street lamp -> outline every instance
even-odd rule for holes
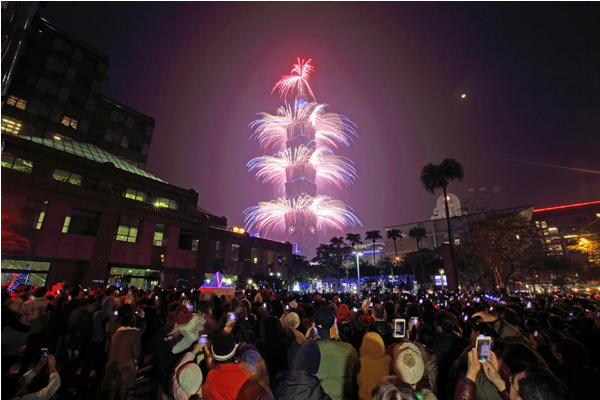
[[[357,252],[356,255],[357,274],[357,293],[360,289],[360,266],[359,257],[363,255],[363,253],[361,252]]]

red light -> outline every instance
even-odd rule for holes
[[[545,208],[535,209],[534,208],[533,212],[539,212],[555,210],[570,208],[575,207],[583,206],[587,205],[600,204],[600,200],[596,201],[594,201],[582,203],[578,203],[567,205],[558,206]]]

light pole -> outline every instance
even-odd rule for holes
[[[361,291],[360,290],[360,264],[359,257],[363,255],[363,253],[361,252],[357,252],[356,255],[357,274],[357,292]]]

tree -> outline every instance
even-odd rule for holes
[[[342,266],[343,261],[346,256],[351,253],[351,247],[347,244],[345,242],[343,237],[334,237],[330,239],[330,247],[332,254],[335,259],[336,273],[336,278],[339,289],[339,271]]]
[[[542,282],[551,283],[560,287],[563,289],[566,284],[574,282],[574,278],[581,269],[581,263],[565,257],[555,257],[547,255],[534,257],[527,261],[522,271],[526,281],[530,282],[533,286],[533,290],[536,291],[536,285],[542,286]]]
[[[569,250],[573,250],[584,254],[587,258],[589,264],[594,267],[600,267],[600,228],[588,228],[578,235],[577,243],[568,247]]]
[[[508,284],[511,279],[525,263],[528,250],[532,247],[534,232],[530,223],[523,217],[517,214],[500,213],[489,216],[485,219],[474,223],[470,228],[461,250],[464,258],[469,260],[470,264],[476,266],[482,281],[490,287],[499,289],[503,292],[508,293]]]
[[[422,281],[422,285],[424,285],[431,282],[430,276],[437,274],[440,269],[443,269],[443,261],[437,253],[430,249],[423,249],[408,253],[402,260],[403,267],[415,271],[418,264],[421,269]]]
[[[373,265],[377,264],[376,263],[375,256],[375,244],[377,240],[382,239],[382,237],[379,230],[372,230],[371,231],[367,231],[365,235],[365,239],[368,240],[372,241],[373,245]]]
[[[422,249],[422,245],[421,240],[426,237],[426,231],[424,228],[414,227],[410,229],[409,234],[410,237],[415,239],[417,243],[417,249],[420,250]],[[425,282],[425,279],[423,267],[421,264],[421,269],[422,281]]]
[[[346,235],[346,239],[353,247],[358,244],[362,244],[361,234],[349,233],[346,234]]]
[[[433,194],[436,190],[441,188],[443,192],[446,215],[449,243],[453,269],[453,273],[456,287],[458,287],[458,274],[455,261],[454,252],[454,246],[450,220],[450,216],[448,202],[447,187],[450,181],[455,180],[462,180],[464,176],[463,173],[463,166],[454,159],[444,159],[441,164],[428,164],[423,167],[420,178],[423,185],[426,190]]]
[[[401,231],[397,229],[391,229],[387,231],[387,237],[388,239],[393,240],[395,253],[396,266],[398,266],[399,262],[398,252],[396,242],[398,239],[402,240],[403,236]],[[392,280],[394,276],[393,267],[393,265],[391,269],[392,271]]]

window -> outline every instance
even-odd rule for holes
[[[137,238],[138,232],[139,221],[134,219],[130,219],[125,217],[121,217],[116,230],[115,239],[119,241],[124,241],[128,242],[135,243]]]
[[[8,168],[19,171],[27,173],[31,173],[34,164],[30,161],[22,159],[10,154],[6,153],[2,153],[1,159],[1,163],[2,167]]]
[[[100,138],[104,138],[105,136],[106,131],[105,129],[92,124],[91,124],[88,130],[88,134],[92,136]]]
[[[20,130],[22,122],[19,120],[8,117],[2,117],[0,130],[5,133],[18,134]]]
[[[254,264],[258,264],[259,259],[258,256],[259,252],[257,248],[251,248],[251,255],[252,263]]]
[[[165,232],[165,228],[164,224],[156,224],[156,227],[153,240],[153,245],[156,246],[165,246],[166,244]]]
[[[195,233],[195,232],[183,229],[181,229],[179,234],[178,247],[179,249],[188,250],[193,250],[194,244],[194,240],[198,240],[197,233]]]
[[[192,240],[192,245],[191,250],[194,251],[198,251],[199,239],[198,240],[197,238]]]
[[[120,142],[121,147],[127,148],[129,144],[129,137],[125,136],[122,136],[121,143]]]
[[[82,177],[81,175],[66,171],[58,169],[55,169],[53,173],[52,178],[53,179],[63,182],[79,186],[81,186],[82,182]]]
[[[134,190],[136,189],[127,188],[124,194],[124,197],[135,200],[144,202],[147,201],[147,195],[145,192]]]
[[[158,208],[168,208],[176,210],[178,209],[178,202],[173,200],[168,199],[163,197],[156,197],[153,203],[154,206]]]
[[[112,109],[109,107],[102,105],[98,104],[100,105],[97,105],[95,111],[97,115],[103,119],[108,120],[109,120],[111,115]]]
[[[274,252],[269,250],[267,254],[267,263],[269,267],[271,267],[273,266],[274,256]]]
[[[61,122],[64,125],[68,127],[70,127],[74,129],[77,129],[78,124],[78,120],[75,119],[67,116],[64,116]]]
[[[96,212],[78,208],[71,208],[68,212],[63,225],[62,233],[67,233],[80,235],[95,236],[99,226],[100,214]]]
[[[221,252],[221,248],[220,243],[221,242],[217,241],[215,243],[215,258],[219,259],[222,258]]]
[[[40,230],[42,227],[46,212],[48,203],[48,201],[45,201],[44,204],[43,209],[39,212],[35,228],[36,230]]]
[[[239,261],[240,245],[236,244],[232,244],[231,247],[231,260],[234,261]]]
[[[28,101],[24,99],[17,97],[13,95],[9,95],[8,99],[6,100],[6,104],[13,106],[22,110],[26,110]]]

